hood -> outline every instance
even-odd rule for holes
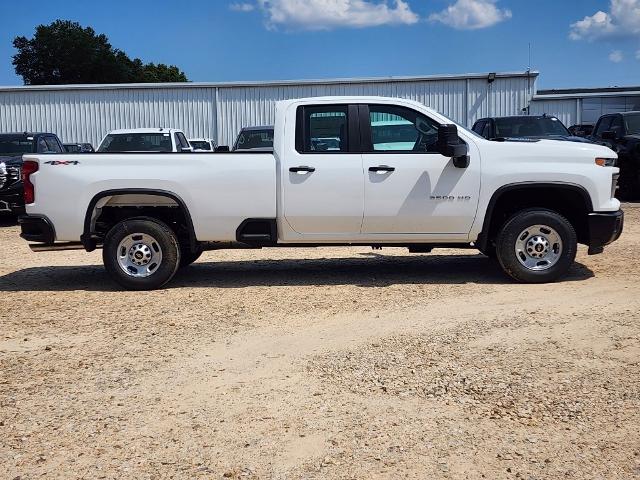
[[[23,162],[22,161],[22,154],[16,155],[4,155],[0,154],[0,163],[4,163],[7,166],[21,166]]]

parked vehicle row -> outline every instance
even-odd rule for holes
[[[574,262],[578,242],[589,246],[589,254],[600,254],[623,230],[623,212],[613,195],[618,177],[615,152],[602,145],[562,141],[489,141],[415,101],[377,97],[327,97],[282,101],[276,105],[275,152],[246,152],[238,162],[237,152],[190,155],[148,153],[62,154],[51,156],[30,153],[24,156],[26,215],[20,218],[22,235],[36,251],[76,248],[90,251],[101,247],[105,269],[124,289],[155,289],[169,282],[179,268],[192,262],[205,250],[232,248],[295,247],[330,245],[405,246],[412,252],[428,252],[437,247],[474,248],[497,260],[505,273],[520,282],[550,282],[564,276]]]

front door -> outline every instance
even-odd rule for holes
[[[431,234],[435,235],[468,234],[475,218],[480,186],[480,170],[479,159],[475,149],[469,148],[470,164],[466,169],[454,167],[452,159],[439,154],[436,147],[438,122],[413,109],[392,105],[370,105],[360,107],[360,114],[363,144],[363,156],[365,200],[362,234]]]
[[[285,220],[293,231],[301,235],[333,237],[337,239],[359,235],[362,223],[364,194],[362,156],[357,151],[358,142],[357,107],[345,105],[298,106],[296,125],[296,149],[285,156],[282,166],[283,204]]]

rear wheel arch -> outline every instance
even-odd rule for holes
[[[96,231],[96,224],[102,210],[106,207],[110,207],[109,202],[119,197],[132,196],[146,196],[154,198],[159,197],[171,201],[164,204],[145,208],[141,208],[133,204],[129,207],[137,210],[129,215],[125,215],[125,218],[150,217],[166,222],[166,216],[162,210],[168,208],[177,209],[185,231],[185,242],[192,251],[196,251],[199,247],[191,215],[187,206],[180,196],[172,192],[164,190],[131,188],[129,189],[113,189],[103,191],[95,195],[89,203],[85,214],[83,230],[81,241],[87,251],[95,251],[101,232]],[[128,206],[118,204],[119,208]],[[104,204],[100,205],[105,199],[107,200]],[[154,215],[154,208],[157,213]]]
[[[505,185],[496,190],[491,197],[485,213],[482,230],[478,237],[476,244],[481,251],[485,251],[490,248],[500,228],[511,216],[519,211],[529,208],[545,208],[556,212],[567,218],[576,231],[579,243],[587,243],[589,234],[587,214],[593,211],[593,206],[591,198],[587,190],[582,186],[577,184],[560,182],[526,182]]]

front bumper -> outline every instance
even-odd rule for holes
[[[605,246],[617,240],[622,233],[624,224],[624,214],[622,210],[614,212],[598,212],[590,213],[588,217],[589,235],[589,249],[588,253],[591,255],[602,253]]]
[[[41,243],[48,245],[54,244],[55,240],[55,230],[49,219],[43,216],[29,215],[23,215],[18,218],[18,222],[21,227],[21,232],[20,236],[27,241]]]

